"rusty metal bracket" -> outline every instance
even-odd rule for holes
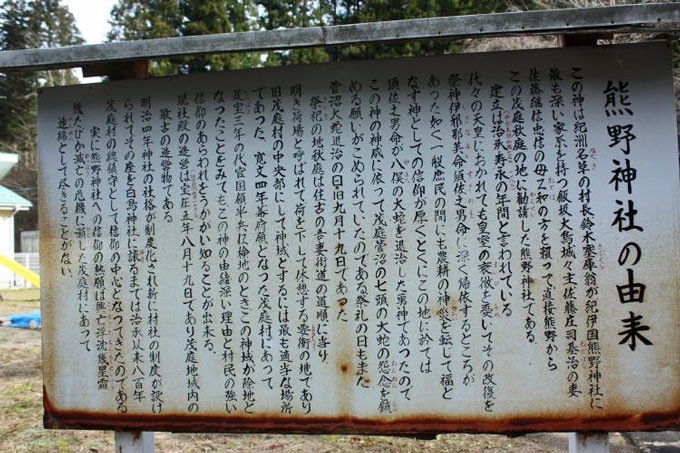
[[[613,39],[614,33],[588,33],[586,34],[565,34],[559,36],[559,42],[560,46],[564,47],[587,46],[591,46],[597,45],[597,41],[601,39]]]
[[[148,78],[148,70],[149,64],[148,60],[133,61],[110,63],[95,63],[82,66],[83,77],[107,76],[111,80],[140,79],[144,79]]]

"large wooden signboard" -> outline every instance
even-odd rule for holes
[[[678,154],[669,50],[664,43],[375,61],[228,73],[50,89],[41,93],[39,114],[45,426],[49,427],[205,431],[428,433],[452,431],[613,430],[677,428],[680,376],[678,293]]]

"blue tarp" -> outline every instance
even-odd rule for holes
[[[35,311],[30,313],[16,315],[6,316],[5,318],[9,319],[12,323],[4,324],[3,322],[2,326],[8,327],[31,328],[41,328],[41,313],[39,309]],[[33,322],[33,325],[30,323]]]

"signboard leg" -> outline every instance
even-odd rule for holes
[[[576,432],[574,433],[569,433],[569,453],[609,453],[609,437],[608,433],[596,432]]]
[[[115,431],[115,453],[154,453],[154,432],[130,431]]]

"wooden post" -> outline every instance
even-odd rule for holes
[[[115,453],[154,453],[154,432],[129,431],[115,431]]]
[[[110,63],[96,63],[82,67],[83,77],[106,76],[111,80],[144,79],[148,77],[148,60],[139,60],[135,61]],[[154,432],[130,431],[116,431],[114,435],[115,439],[115,453],[154,453]]]
[[[574,433],[569,433],[569,453],[609,453],[609,435],[605,432],[578,432]]]

